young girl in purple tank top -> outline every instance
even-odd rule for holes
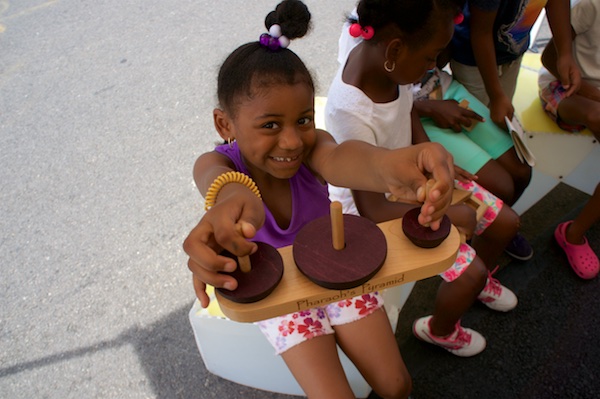
[[[451,199],[452,162],[441,146],[431,143],[395,150],[382,149],[359,141],[347,141],[339,146],[328,133],[314,127],[314,85],[309,72],[299,57],[287,48],[290,39],[301,37],[308,31],[310,14],[302,1],[285,0],[267,17],[265,23],[269,32],[257,42],[248,43],[238,48],[226,59],[219,72],[218,93],[220,108],[214,110],[214,124],[220,136],[229,143],[199,157],[194,168],[195,181],[209,208],[184,243],[197,297],[203,307],[208,306],[209,299],[205,291],[206,283],[218,288],[236,289],[237,282],[230,276],[218,272],[235,270],[236,262],[219,254],[223,248],[239,257],[256,251],[255,237],[275,246],[289,245],[296,231],[313,219],[329,212],[325,181],[340,186],[377,192],[390,192],[402,199],[424,201],[418,220],[437,229]],[[405,398],[410,394],[411,380],[400,354],[394,335],[378,294],[370,294],[338,303],[260,322],[261,329],[283,359],[309,398],[352,398],[353,394],[338,357],[337,344],[341,347],[376,392],[385,398]],[[213,182],[232,172],[241,173],[250,178],[225,184],[215,193]],[[425,200],[424,185],[430,176],[436,183]]]

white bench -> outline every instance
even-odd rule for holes
[[[524,56],[519,75],[516,92],[513,101],[517,115],[527,132],[526,141],[537,160],[533,172],[532,181],[522,196],[513,207],[517,213],[522,214],[542,198],[557,185],[562,182],[591,195],[600,179],[598,168],[600,164],[600,147],[591,132],[587,129],[579,133],[570,133],[560,129],[544,111],[539,99],[537,82],[539,70],[541,66],[540,55],[528,51]]]
[[[221,313],[216,300],[213,295],[209,309],[202,309],[196,299],[189,313],[189,318],[194,332],[197,345],[207,370],[215,375],[240,384],[263,390],[291,395],[305,395],[280,356],[276,356],[273,349],[256,325],[249,323],[240,323],[229,320]],[[415,283],[411,282],[404,285],[388,289],[383,292],[385,308],[393,330],[396,330],[400,309],[406,301]],[[340,359],[353,392],[357,398],[367,398],[372,390],[354,365],[338,347]]]

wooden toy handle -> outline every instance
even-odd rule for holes
[[[430,179],[426,182],[425,187],[425,201],[429,198],[430,192],[436,182],[434,179]]]
[[[242,256],[238,257],[238,263],[241,271],[245,273],[247,273],[251,271],[251,264],[249,255],[245,255],[247,256]]]
[[[332,241],[334,249],[339,250],[343,250],[345,247],[345,242],[344,229],[342,208],[342,204],[338,201],[333,201],[330,206],[330,213],[332,229]]]

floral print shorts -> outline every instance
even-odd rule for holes
[[[586,125],[570,124],[562,120],[558,114],[558,108],[559,104],[566,96],[566,89],[561,85],[560,81],[557,80],[552,82],[547,86],[540,90],[539,94],[544,110],[557,125],[562,129],[569,132],[576,133],[580,132],[586,128]]]
[[[474,233],[480,235],[486,228],[493,223],[503,206],[503,201],[498,198],[478,184],[473,182],[464,183],[457,180],[455,182],[456,187],[471,192],[473,196],[489,206],[487,210],[478,222]],[[445,281],[449,282],[453,281],[461,275],[472,262],[476,255],[475,251],[469,244],[463,243],[460,246],[455,263],[450,268],[440,275]]]
[[[458,278],[467,268],[472,262],[476,255],[476,251],[469,245],[465,243],[461,243],[456,259],[453,265],[447,270],[439,275],[447,282],[451,282]]]
[[[319,307],[293,313],[261,321],[256,323],[271,344],[275,349],[277,356],[294,346],[315,337],[334,333],[333,326],[346,324],[363,318],[371,314],[383,306],[383,298],[377,291]]]
[[[471,192],[473,196],[488,206],[487,210],[478,222],[474,232],[477,236],[484,232],[487,227],[493,223],[503,206],[503,201],[478,184],[472,181],[465,183],[459,181],[455,181],[455,186],[464,190]]]

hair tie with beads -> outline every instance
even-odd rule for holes
[[[459,12],[454,18],[454,24],[457,25],[463,22],[464,18],[464,14],[461,12]]]
[[[260,45],[269,49],[270,50],[275,51],[281,48],[288,48],[290,41],[286,36],[282,35],[281,27],[277,24],[273,24],[270,28],[268,33],[263,33],[260,37],[259,41]]]
[[[363,27],[358,23],[352,23],[349,28],[349,32],[351,36],[356,38],[361,37],[365,40],[370,40],[374,35],[374,31],[373,27],[369,26]]]

